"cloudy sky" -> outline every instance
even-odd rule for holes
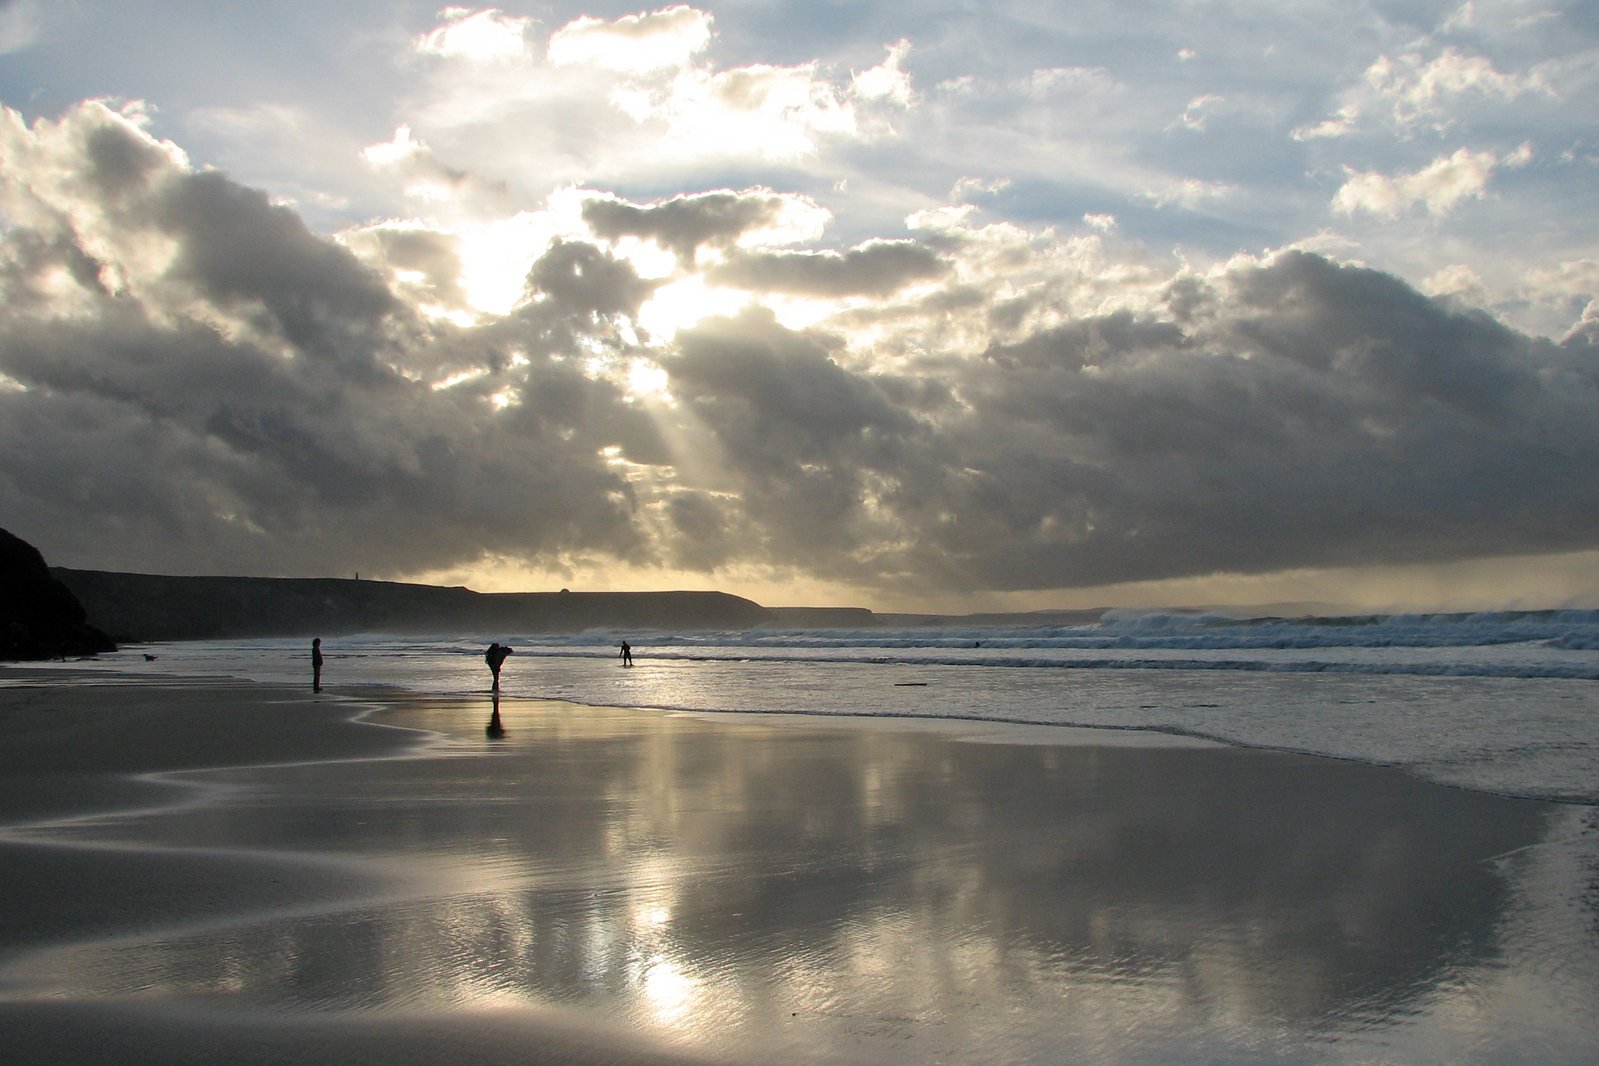
[[[719,2],[657,8],[558,2],[444,8],[400,0],[232,3],[0,0],[0,522],[62,565],[151,572],[366,576],[500,589],[719,588],[772,604],[834,603],[945,611],[1103,604],[1336,600],[1368,606],[1599,604],[1599,8],[1589,0],[1070,1]]]

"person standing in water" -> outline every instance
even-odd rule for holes
[[[491,691],[498,692],[500,687],[500,673],[501,667],[506,658],[515,652],[511,647],[497,643],[491,643],[485,654],[485,660],[491,671],[493,679]]]
[[[311,659],[313,671],[313,692],[319,693],[321,688],[321,674],[324,660],[321,648],[321,637],[313,639],[311,647]]]
[[[625,640],[621,643],[620,650],[620,657],[625,668],[633,666],[632,651],[629,643]]]

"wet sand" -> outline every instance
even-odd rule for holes
[[[971,725],[671,714],[505,699],[502,737],[488,736],[489,698],[399,699],[355,722],[371,705],[239,682],[127,682],[10,669],[0,678],[0,1020],[12,1062],[120,1061],[651,1062],[1459,1061],[1526,1057],[1581,1062],[1599,1050],[1594,900],[1581,868],[1594,852],[1592,811],[1441,788],[1388,769],[1136,734]]]

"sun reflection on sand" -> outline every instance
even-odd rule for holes
[[[654,1021],[665,1026],[676,1026],[696,1006],[698,982],[686,974],[681,967],[661,955],[655,955],[644,962],[640,982],[644,998]]]
[[[198,995],[298,1012],[575,1007],[673,1043],[748,1059],[1043,1062],[1136,1048],[1147,1059],[1348,1041],[1460,1010],[1451,1004],[1502,962],[1512,871],[1490,861],[1538,840],[1550,808],[1427,785],[1400,773],[1224,749],[1079,748],[953,742],[933,732],[761,725],[503,700],[507,737],[483,742],[476,712],[411,710],[408,722],[460,733],[449,758],[252,771],[216,804],[127,822],[122,830],[184,849],[293,838],[306,850],[364,854],[419,871],[397,895],[61,948],[28,961],[28,982],[64,994]]]

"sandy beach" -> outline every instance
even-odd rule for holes
[[[1143,734],[968,724],[680,714],[507,698],[498,705],[505,735],[489,736],[490,697],[351,699],[233,681],[137,679],[6,668],[0,683],[0,1038],[11,1062],[490,1062],[1510,1061],[1536,1051],[1546,1061],[1584,1061],[1599,1047],[1592,1010],[1599,969],[1577,838],[1591,834],[1591,810],[1436,786],[1391,769]]]

